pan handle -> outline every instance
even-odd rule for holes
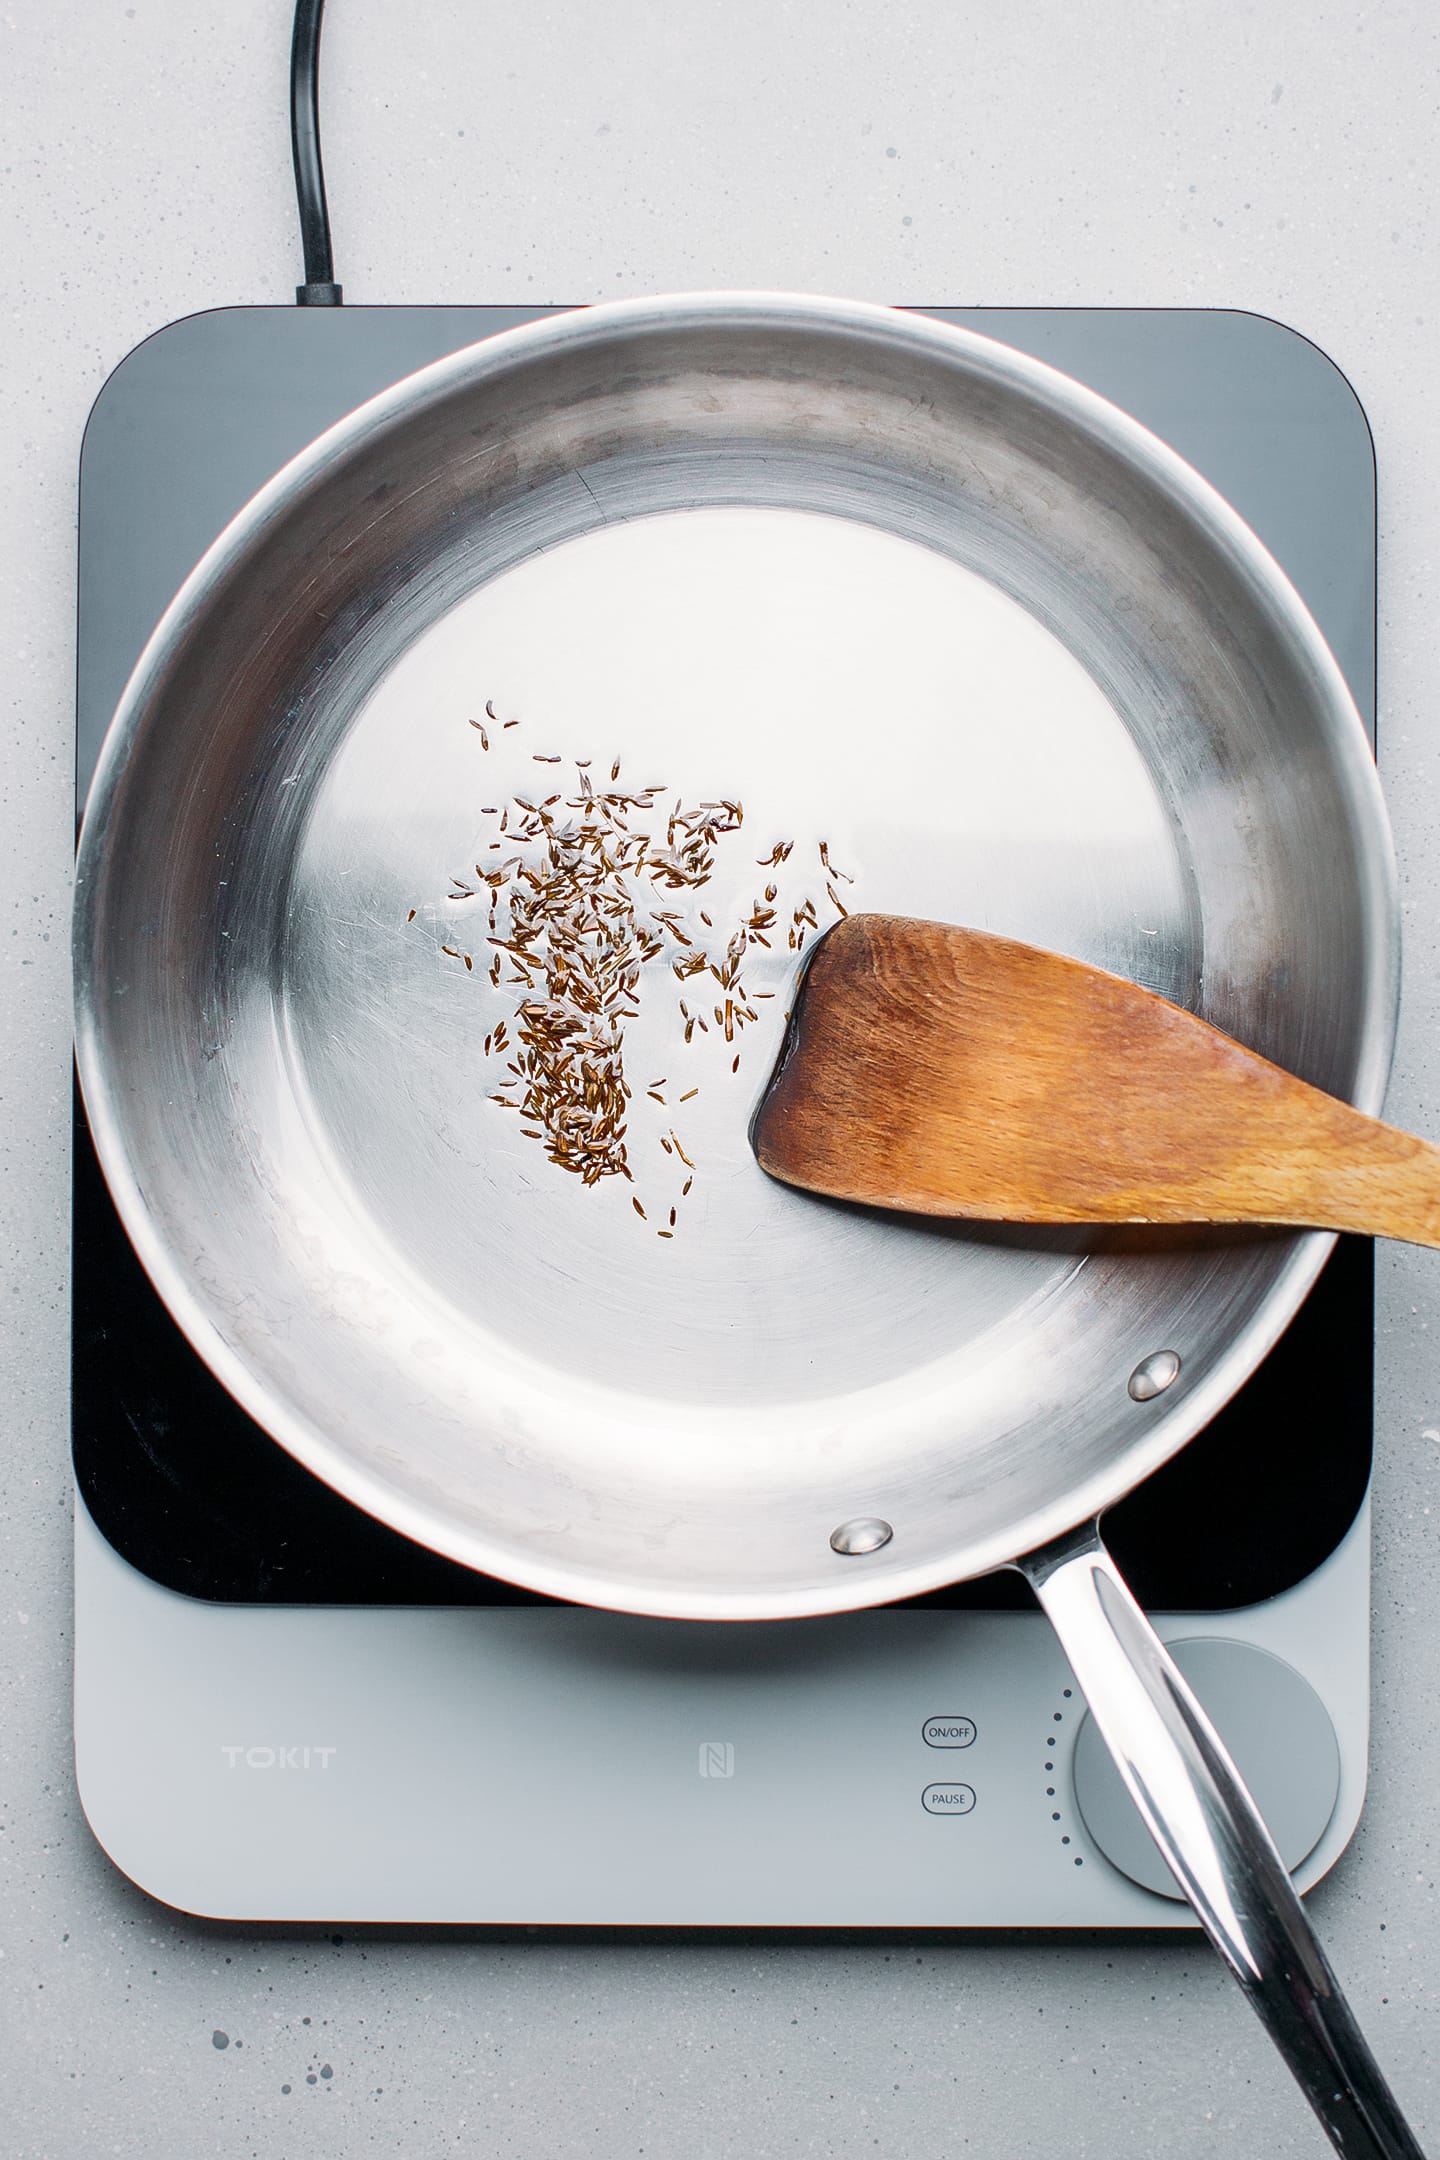
[[[1337,2149],[1351,2160],[1424,2160],[1420,2148],[1357,2025],[1264,1823],[1210,1721],[1123,1581],[1101,1539],[1098,1524],[1089,1524],[1018,1562],[1055,1629],[1092,1714],[1135,1803],[1210,1939],[1239,1981]]]

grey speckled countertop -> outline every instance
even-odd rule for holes
[[[288,170],[285,0],[198,7],[175,0],[14,0],[0,22],[5,101],[2,392],[7,451],[0,609],[0,1383],[7,1471],[0,1614],[0,2148],[9,2160],[236,2160],[252,2155],[732,2156],[968,2153],[994,2160],[1320,2153],[1323,2143],[1226,1979],[1199,1945],[1017,1941],[662,1942],[306,1935],[203,1927],[147,1902],[100,1857],[76,1805],[69,1762],[69,1489],[66,1440],[69,771],[76,454],[88,406],[109,369],[154,326],[199,307],[287,298],[298,274]],[[1301,328],[1338,360],[1369,409],[1380,466],[1381,761],[1395,823],[1409,945],[1392,1116],[1440,1133],[1440,888],[1433,845],[1440,790],[1440,421],[1437,417],[1440,29],[1432,7],[1264,0],[921,1],[757,0],[532,0],[523,8],[333,0],[325,53],[327,145],[340,274],[351,300],[573,300],[703,285],[764,285],[963,304],[1220,305],[1265,311]],[[1358,1839],[1312,1905],[1379,2054],[1420,2127],[1440,2151],[1440,1724],[1440,1262],[1405,1250],[1380,1256],[1374,1785]]]

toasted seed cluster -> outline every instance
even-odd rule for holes
[[[753,947],[772,949],[779,934],[778,886],[771,880],[727,936],[693,902],[712,879],[720,846],[744,825],[743,804],[725,797],[689,805],[659,784],[628,785],[617,756],[599,785],[591,777],[593,760],[575,760],[573,789],[514,794],[505,803],[482,806],[483,832],[472,876],[452,878],[447,901],[484,920],[483,941],[452,930],[440,949],[511,998],[511,1012],[484,1039],[485,1057],[504,1057],[504,1076],[489,1099],[520,1117],[523,1135],[540,1143],[550,1161],[590,1185],[617,1174],[634,1183],[630,1154],[631,1082],[625,1067],[625,1030],[639,1009],[643,971],[667,966],[675,984],[683,1042],[712,1031],[734,1046],[772,991],[747,992],[743,970]],[[822,922],[815,902],[808,897],[790,913],[786,950],[798,956]],[[693,1189],[695,1165],[672,1125],[659,1139],[660,1150],[688,1171],[681,1198]],[[819,868],[832,908],[843,915],[827,846],[819,843]],[[761,870],[788,862],[795,843],[782,840],[758,860]],[[667,1075],[642,1086],[643,1097],[668,1109]],[[503,732],[520,723],[500,718],[489,700],[485,716]],[[492,747],[489,729],[472,719],[484,754]],[[565,761],[547,752],[529,761],[553,769]],[[677,1210],[672,1206],[658,1237],[673,1236]],[[631,1201],[637,1220],[650,1221],[638,1196]],[[678,1099],[689,1102],[700,1090],[692,1085]]]

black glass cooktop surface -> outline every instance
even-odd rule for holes
[[[102,1533],[125,1558],[161,1584],[201,1599],[260,1603],[465,1604],[548,1602],[440,1559],[372,1520],[303,1470],[243,1412],[191,1350],[148,1282],[111,1204],[77,1097],[74,1147],[73,1442],[78,1489]],[[258,485],[333,419],[411,369],[539,309],[234,309],[177,323],[129,356],[101,392],[87,434],[81,474],[77,801],[83,801],[101,734],[144,638],[191,564]],[[1224,311],[934,310],[1034,352],[1114,398],[1190,457],[1249,518],[1309,599],[1367,715],[1374,706],[1374,473],[1364,415],[1325,356],[1275,323]],[[1259,1601],[1305,1578],[1334,1548],[1354,1520],[1369,1481],[1372,1438],[1373,1257],[1368,1243],[1343,1239],[1288,1333],[1228,1408],[1175,1459],[1108,1514],[1107,1531],[1126,1578],[1151,1608],[1217,1610]],[[937,1593],[921,1603],[994,1608],[1031,1602],[1019,1577],[1004,1574]]]

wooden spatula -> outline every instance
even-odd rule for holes
[[[969,929],[878,915],[855,915],[835,927],[814,951],[778,1067],[751,1129],[758,1161],[775,1178],[827,1195],[899,1210],[1026,1223],[1262,1223],[1348,1230],[1440,1246],[1440,1148],[1388,1126],[1315,1089],[1183,1010],[1117,976],[1027,945]]]

